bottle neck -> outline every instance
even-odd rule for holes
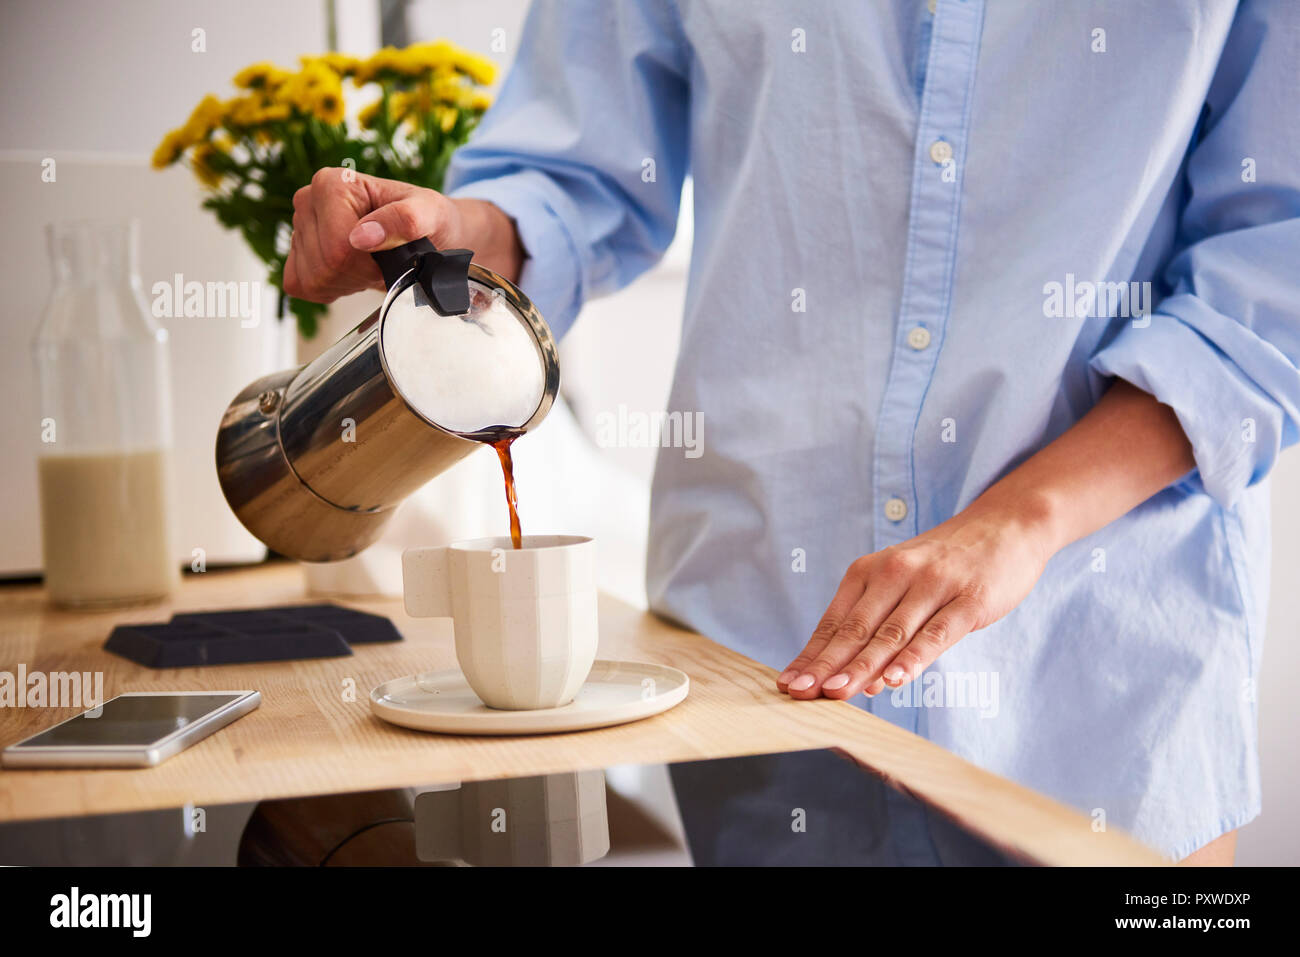
[[[136,273],[136,247],[137,225],[135,221],[114,223],[74,222],[52,224],[47,227],[48,247],[56,284],[89,285],[106,282],[129,282]]]

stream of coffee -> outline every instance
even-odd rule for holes
[[[502,469],[504,480],[506,497],[509,510],[510,528],[512,542],[514,549],[520,549],[522,545],[521,527],[517,507],[517,499],[510,447],[517,438],[518,434],[512,434],[491,443],[492,447],[496,450]]]

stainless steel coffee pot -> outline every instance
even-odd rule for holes
[[[400,503],[418,488],[479,447],[528,432],[546,416],[559,388],[558,350],[548,327],[528,298],[508,280],[473,262],[470,250],[437,250],[423,238],[399,248],[374,254],[388,289],[383,305],[312,362],[258,379],[238,394],[223,415],[216,441],[217,473],[225,497],[244,527],[274,551],[302,561],[323,562],[349,558],[376,540]],[[537,378],[527,375],[541,399],[524,421],[487,422],[464,432],[435,421],[412,400],[415,385],[425,392],[438,387],[436,368],[418,383],[411,373],[409,358],[390,355],[396,341],[385,342],[386,323],[398,313],[409,337],[411,322],[464,322],[454,330],[456,340],[481,364],[490,361],[503,340],[484,319],[489,309],[500,333],[501,307],[527,332],[536,348]],[[481,377],[486,387],[516,389],[511,379]],[[504,404],[482,395],[484,409],[519,405],[517,394]],[[442,356],[436,365],[445,371],[459,356]],[[394,377],[391,365],[406,366],[405,378]],[[475,396],[458,395],[459,405],[476,402]],[[525,408],[531,407],[532,392],[524,394]]]

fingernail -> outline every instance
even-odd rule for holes
[[[787,684],[798,674],[797,669],[788,669],[778,677],[778,683]]]
[[[828,679],[822,686],[824,690],[837,690],[845,686],[849,683],[849,676],[845,674],[838,674]]]
[[[891,665],[883,672],[882,677],[885,682],[892,684],[898,683],[903,679],[905,672],[901,666]]]
[[[372,221],[358,224],[350,233],[349,240],[352,246],[359,249],[369,249],[383,242],[386,235],[384,228],[377,222]]]
[[[815,680],[814,676],[809,674],[803,674],[790,683],[789,689],[795,691],[801,691],[809,689],[814,684]]]

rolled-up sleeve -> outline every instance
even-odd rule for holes
[[[1096,373],[1128,380],[1174,410],[1193,447],[1197,471],[1191,478],[1224,506],[1230,508],[1244,489],[1267,475],[1281,449],[1297,441],[1300,418],[1300,156],[1300,125],[1297,121],[1295,68],[1300,59],[1300,4],[1281,1],[1242,3],[1208,93],[1201,131],[1186,164],[1188,195],[1180,221],[1180,245],[1164,276],[1171,293],[1160,302],[1148,322],[1116,321],[1117,331],[1091,359]]]
[[[673,4],[648,1],[611,3],[606,0],[538,0],[530,10],[515,61],[497,100],[468,144],[455,153],[445,185],[449,195],[490,200],[514,220],[527,256],[519,282],[558,337],[571,325],[586,298],[619,289],[659,260],[673,238],[687,162],[688,87],[685,47]]]

